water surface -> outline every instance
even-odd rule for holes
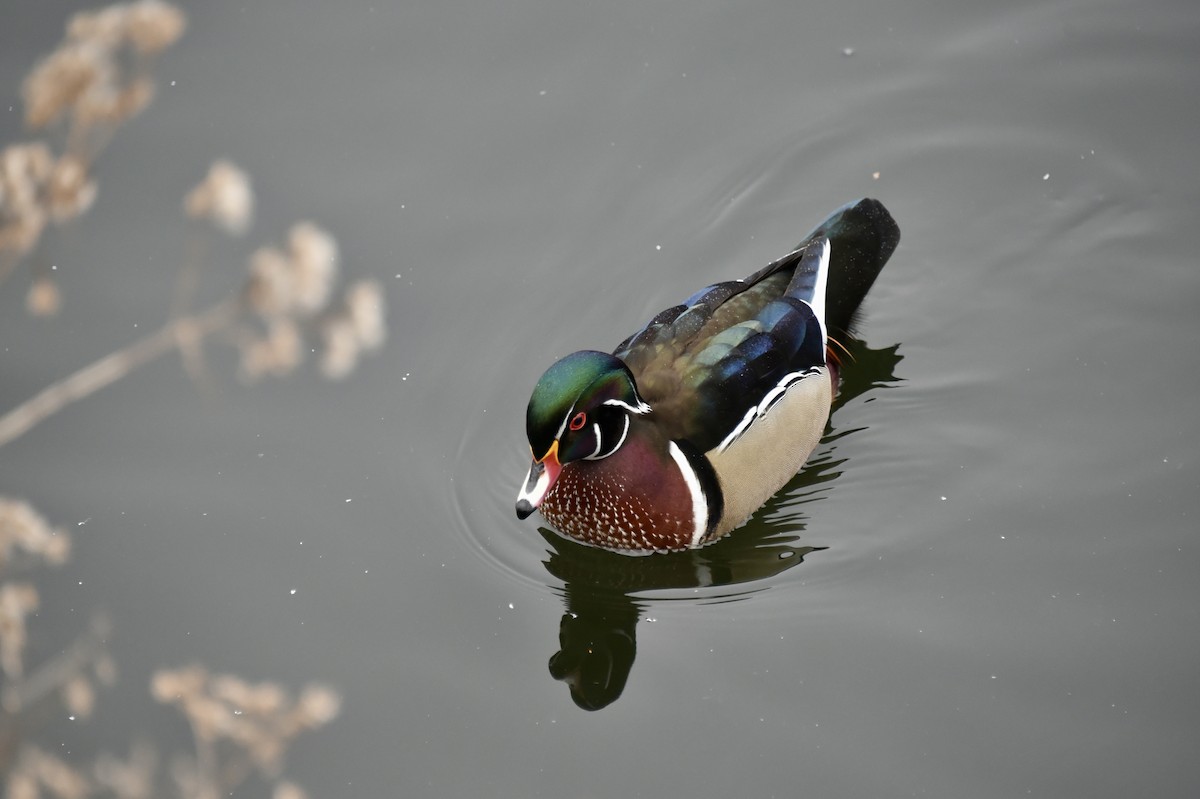
[[[215,156],[229,156],[251,172],[261,205],[250,243],[281,239],[292,220],[312,217],[338,236],[347,271],[384,280],[390,304],[390,343],[342,385],[305,374],[245,388],[227,349],[213,348],[214,387],[199,387],[169,358],[66,411],[0,451],[0,492],[26,498],[77,538],[71,563],[44,575],[32,650],[52,654],[100,607],[111,615],[121,678],[87,722],[53,718],[32,733],[42,746],[81,760],[148,734],[166,750],[190,747],[187,729],[147,695],[150,671],[193,661],[255,679],[326,680],[344,692],[343,715],[293,748],[287,772],[315,796],[1195,796],[1200,784],[1192,753],[1200,718],[1197,565],[1197,272],[1193,234],[1200,197],[1195,141],[1200,10],[1188,2],[894,3],[628,3],[570,6],[532,0],[496,6],[451,2],[411,8],[352,3],[190,3],[188,36],[160,63],[161,96],[104,154],[97,208],[46,250],[65,293],[62,316],[49,322],[24,315],[22,274],[0,288],[0,407],[165,321],[186,236],[177,203]],[[651,314],[714,281],[744,275],[782,254],[829,211],[858,196],[880,197],[898,219],[904,238],[867,301],[855,390],[842,400],[813,462],[744,531],[700,553],[633,560],[582,549],[515,518],[512,504],[527,463],[522,421],[529,390],[546,364],[575,348],[612,348]],[[66,9],[21,1],[0,36],[0,139],[21,136],[17,86],[28,65],[56,43]],[[202,289],[216,298],[236,285],[248,245],[221,248]]]

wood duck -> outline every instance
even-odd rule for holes
[[[560,532],[589,545],[635,554],[699,548],[739,527],[800,470],[824,432],[838,381],[838,362],[829,344],[847,333],[856,310],[899,241],[899,229],[881,202],[864,198],[835,212],[790,253],[744,279],[708,285],[679,305],[663,310],[609,354],[590,350],[572,353],[551,365],[536,384],[527,408],[526,428],[533,461],[515,506],[522,520],[536,509]]]

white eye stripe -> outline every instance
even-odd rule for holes
[[[637,406],[633,406],[621,400],[615,399],[606,400],[603,404],[616,406],[624,408],[630,413],[641,414],[647,413],[651,410],[650,406],[639,398]]]
[[[575,406],[573,404],[569,411],[565,414],[558,430],[555,435],[556,440],[561,439],[567,428],[569,420],[571,419],[574,413]]]

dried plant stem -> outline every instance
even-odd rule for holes
[[[203,311],[173,319],[160,329],[124,347],[105,356],[46,388],[0,417],[0,447],[14,440],[68,405],[86,397],[122,378],[137,368],[173,350],[191,347],[199,340],[231,323],[240,311],[240,300],[235,297],[217,304]]]
[[[112,623],[107,616],[97,615],[92,620],[88,630],[66,649],[36,669],[34,673],[18,681],[4,686],[1,703],[6,713],[16,715],[22,710],[63,687],[70,679],[88,666],[105,651],[107,640],[111,634]]]

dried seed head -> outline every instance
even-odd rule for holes
[[[39,600],[37,590],[29,583],[6,583],[0,586],[0,668],[10,680],[21,677],[23,673],[23,656],[27,638],[25,619],[28,614],[36,610]]]
[[[350,285],[345,292],[345,307],[356,339],[363,349],[372,351],[380,348],[386,339],[385,304],[381,285],[375,280],[361,280]]]
[[[189,193],[184,201],[185,211],[192,218],[207,219],[230,235],[239,235],[245,232],[252,220],[254,205],[254,197],[249,179],[245,172],[229,161],[222,159],[214,162],[204,180]]]
[[[43,200],[44,189],[54,170],[55,160],[48,146],[41,141],[9,146],[0,151],[0,253],[7,253],[19,258],[29,253],[36,245],[49,219]]]
[[[61,223],[79,216],[88,210],[94,201],[97,193],[97,185],[88,175],[86,162],[73,155],[68,154],[61,157],[55,165],[46,188],[47,201],[52,217],[56,223]]]
[[[158,670],[151,677],[151,694],[155,700],[161,703],[179,703],[199,694],[203,690],[208,678],[207,670],[200,666],[195,665],[173,670]]]
[[[26,78],[22,86],[22,94],[26,107],[26,124],[35,131],[52,124],[96,86],[111,81],[111,65],[104,50],[89,40],[66,43],[41,61]]]
[[[68,22],[66,31],[67,39],[76,42],[88,42],[109,49],[115,49],[124,37],[126,29],[127,9],[124,5],[113,5],[101,9],[80,11],[73,15]]]
[[[293,266],[295,281],[294,297],[297,310],[304,314],[312,314],[320,310],[328,303],[338,266],[338,247],[332,236],[311,222],[302,222],[293,226],[289,232],[288,241],[288,250]]]
[[[37,192],[41,184],[48,180],[55,164],[55,159],[48,145],[40,141],[11,145],[0,151],[0,186],[4,187],[4,200],[2,208],[36,203]]]
[[[246,299],[252,309],[257,313],[265,317],[281,316],[289,312],[292,306],[294,291],[294,282],[289,261],[281,251],[272,247],[264,247],[257,250],[251,255],[249,263],[250,278],[246,288]]]
[[[281,781],[274,786],[272,794],[272,799],[308,799],[308,794],[297,784],[287,781]]]
[[[337,315],[325,321],[321,328],[321,335],[323,346],[320,363],[320,371],[327,379],[338,380],[347,377],[356,366],[361,350],[353,326],[345,315]]]
[[[186,27],[186,18],[181,10],[160,0],[139,0],[128,6],[125,21],[125,33],[135,51],[144,55],[154,55],[171,46],[181,37]]]
[[[56,565],[65,561],[70,551],[70,536],[65,530],[53,528],[30,504],[20,500],[13,500],[0,496],[0,566],[7,562],[13,550],[18,548],[30,554],[43,558]]]
[[[315,728],[323,725],[333,720],[339,714],[341,707],[341,697],[336,691],[327,686],[316,684],[310,684],[303,689],[297,701],[297,706],[305,726],[309,728]]]
[[[32,775],[23,770],[16,770],[7,777],[6,793],[7,799],[40,799],[41,795],[38,782]]]
[[[37,793],[36,783],[45,787],[51,795],[63,799],[85,799],[91,792],[91,787],[85,777],[64,761],[44,751],[26,744],[21,750],[15,770],[29,774],[35,782],[35,796],[41,794]]]
[[[65,707],[70,715],[81,718],[89,718],[95,706],[95,694],[91,682],[85,677],[77,675],[69,680],[62,688],[62,699]]]
[[[49,276],[39,275],[34,280],[26,296],[26,308],[31,315],[41,317],[49,317],[57,315],[61,308],[62,301],[61,294],[57,285]]]
[[[266,375],[280,377],[291,373],[303,360],[304,353],[302,336],[296,324],[288,317],[270,317],[267,323],[268,331],[265,337],[252,339],[240,345],[241,363],[240,367],[243,377],[249,380],[254,380]]]
[[[96,759],[92,771],[98,784],[120,799],[151,799],[155,794],[155,779],[158,761],[158,756],[154,746],[144,741],[131,745],[128,761],[123,761],[115,756],[107,753],[100,754]]]
[[[114,107],[115,122],[122,122],[140,114],[152,101],[156,94],[156,88],[154,83],[149,77],[141,76],[131,80],[116,93]]]

